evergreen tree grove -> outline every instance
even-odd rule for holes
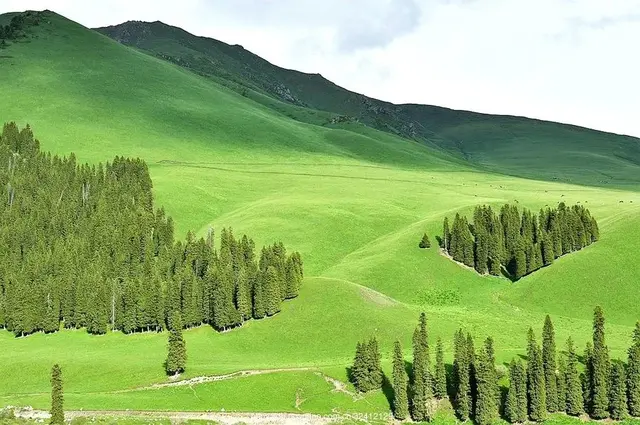
[[[383,376],[380,361],[380,354],[377,340],[374,336],[368,343],[358,343],[356,347],[356,352],[351,370],[351,378],[354,385],[359,392],[366,392],[381,388],[383,381]]]
[[[545,266],[552,264],[557,257],[584,248],[599,239],[599,232],[596,220],[591,215],[589,210],[580,205],[569,207],[561,202],[556,209],[542,209],[538,216],[525,208],[521,213],[516,206],[506,204],[502,207],[499,214],[494,213],[489,206],[479,206],[475,208],[473,216],[473,225],[469,226],[467,218],[457,213],[450,228],[448,217],[444,219],[442,242],[442,248],[453,260],[474,268],[480,274],[500,275],[503,266],[516,280]],[[556,402],[551,392],[549,408],[554,410]]]
[[[0,246],[4,247],[0,267],[0,326],[20,337],[39,331],[57,332],[62,322],[66,328],[84,328],[91,334],[104,334],[109,329],[129,333],[168,329],[173,311],[179,311],[184,327],[198,326],[204,323],[223,331],[242,325],[246,320],[276,314],[283,300],[296,297],[303,278],[303,266],[300,253],[288,253],[281,242],[263,248],[259,268],[256,260],[254,243],[247,237],[236,240],[231,229],[221,229],[219,252],[213,248],[213,230],[204,238],[196,239],[192,232],[182,241],[175,241],[173,220],[162,209],[154,206],[153,187],[147,164],[140,159],[116,157],[110,162],[93,165],[77,163],[75,155],[61,157],[42,152],[29,126],[21,129],[13,122],[4,125],[0,134],[0,162],[7,165],[0,169],[0,179],[7,201],[0,204]]]

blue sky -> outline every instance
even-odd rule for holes
[[[232,44],[239,44],[279,66],[317,73],[346,88],[395,103],[422,103],[490,113],[512,114],[563,122],[640,137],[640,0],[396,0],[185,0],[175,1],[153,0],[0,0],[0,12],[29,9],[51,9],[89,27],[117,24],[127,20],[160,20],[198,35],[213,37]]]

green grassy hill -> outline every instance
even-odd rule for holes
[[[291,105],[303,106],[352,117],[374,128],[440,147],[469,161],[491,170],[522,177],[589,185],[625,187],[640,185],[640,140],[577,127],[517,117],[489,115],[425,105],[395,105],[352,92],[336,85],[317,74],[308,74],[275,66],[238,45],[231,45],[209,38],[195,36],[183,30],[157,21],[152,23],[132,21],[96,30],[116,40],[209,77],[259,101],[265,101],[264,94]],[[304,121],[318,118],[292,112],[291,116]]]
[[[274,372],[182,387],[154,389],[149,385],[167,382],[162,366],[167,335],[161,334],[89,336],[83,330],[16,338],[0,330],[0,405],[27,404],[47,409],[49,401],[49,368],[58,361],[64,369],[67,407],[89,409],[211,409],[318,412],[387,411],[388,402],[380,391],[361,399],[335,389],[329,378],[344,380],[357,340],[378,335],[387,371],[393,339],[400,338],[408,359],[410,339],[420,311],[427,311],[432,337],[443,337],[449,361],[452,335],[461,326],[480,338],[495,336],[498,361],[504,362],[525,351],[527,327],[541,329],[545,313],[553,315],[560,345],[571,334],[581,346],[590,337],[592,306],[602,304],[608,317],[607,340],[613,356],[624,356],[635,320],[639,319],[635,266],[640,260],[640,197],[633,162],[616,157],[610,142],[622,149],[636,140],[553,124],[516,119],[541,127],[537,132],[521,126],[518,137],[495,140],[499,154],[482,168],[436,147],[446,139],[436,136],[430,143],[409,140],[356,123],[319,125],[332,115],[296,105],[289,106],[263,92],[246,97],[215,80],[125,46],[48,11],[39,26],[29,29],[30,36],[10,45],[0,54],[0,120],[31,124],[44,149],[60,154],[76,153],[79,161],[104,162],[116,155],[139,156],[148,162],[157,201],[174,217],[180,237],[191,229],[203,236],[209,227],[232,226],[236,234],[252,234],[258,246],[278,240],[304,256],[306,277],[299,298],[285,304],[281,314],[223,334],[206,327],[185,331],[189,355],[186,378],[268,368]],[[513,284],[506,279],[478,276],[443,257],[435,250],[418,250],[417,243],[425,230],[435,239],[445,215],[471,211],[476,204],[515,202],[533,209],[561,201],[586,204],[601,224],[601,241]],[[484,153],[492,147],[488,142],[508,118],[484,116],[483,122],[455,121],[455,114],[435,123],[449,124],[452,139],[476,134],[485,140]],[[609,188],[594,180],[593,187],[549,180],[549,170],[560,170],[583,184],[601,172],[610,174]],[[581,142],[578,159],[540,149],[525,150],[523,140],[556,147],[556,152],[573,152]],[[531,173],[532,180],[508,175]]]

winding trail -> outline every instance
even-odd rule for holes
[[[280,413],[250,413],[228,412],[179,412],[157,411],[65,411],[65,419],[104,417],[137,418],[147,418],[151,420],[169,419],[173,423],[181,423],[188,420],[195,420],[214,421],[220,424],[229,425],[242,423],[249,425],[324,425],[341,420],[348,419],[348,415],[336,415],[324,416],[312,414]],[[22,409],[14,411],[16,417],[34,420],[48,420],[50,416],[49,412],[40,410]]]
[[[108,392],[112,394],[158,389],[170,387],[190,386],[207,383],[259,375],[287,372],[308,371],[313,371],[317,369],[312,367],[300,367],[298,368],[257,369],[255,370],[244,370],[222,375],[200,376],[192,378],[170,382],[153,384],[153,385],[119,390]]]

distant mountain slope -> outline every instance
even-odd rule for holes
[[[245,94],[255,91],[294,105],[327,111],[342,115],[339,119],[356,119],[374,128],[438,146],[476,164],[507,174],[546,180],[557,180],[597,186],[637,186],[640,182],[640,139],[601,132],[573,126],[518,117],[489,115],[425,105],[396,105],[367,97],[347,90],[334,84],[318,74],[308,74],[278,67],[237,45],[231,45],[209,38],[195,36],[179,28],[156,22],[131,21],[118,25],[96,29],[121,43],[132,46],[206,76],[231,82],[235,89]]]

